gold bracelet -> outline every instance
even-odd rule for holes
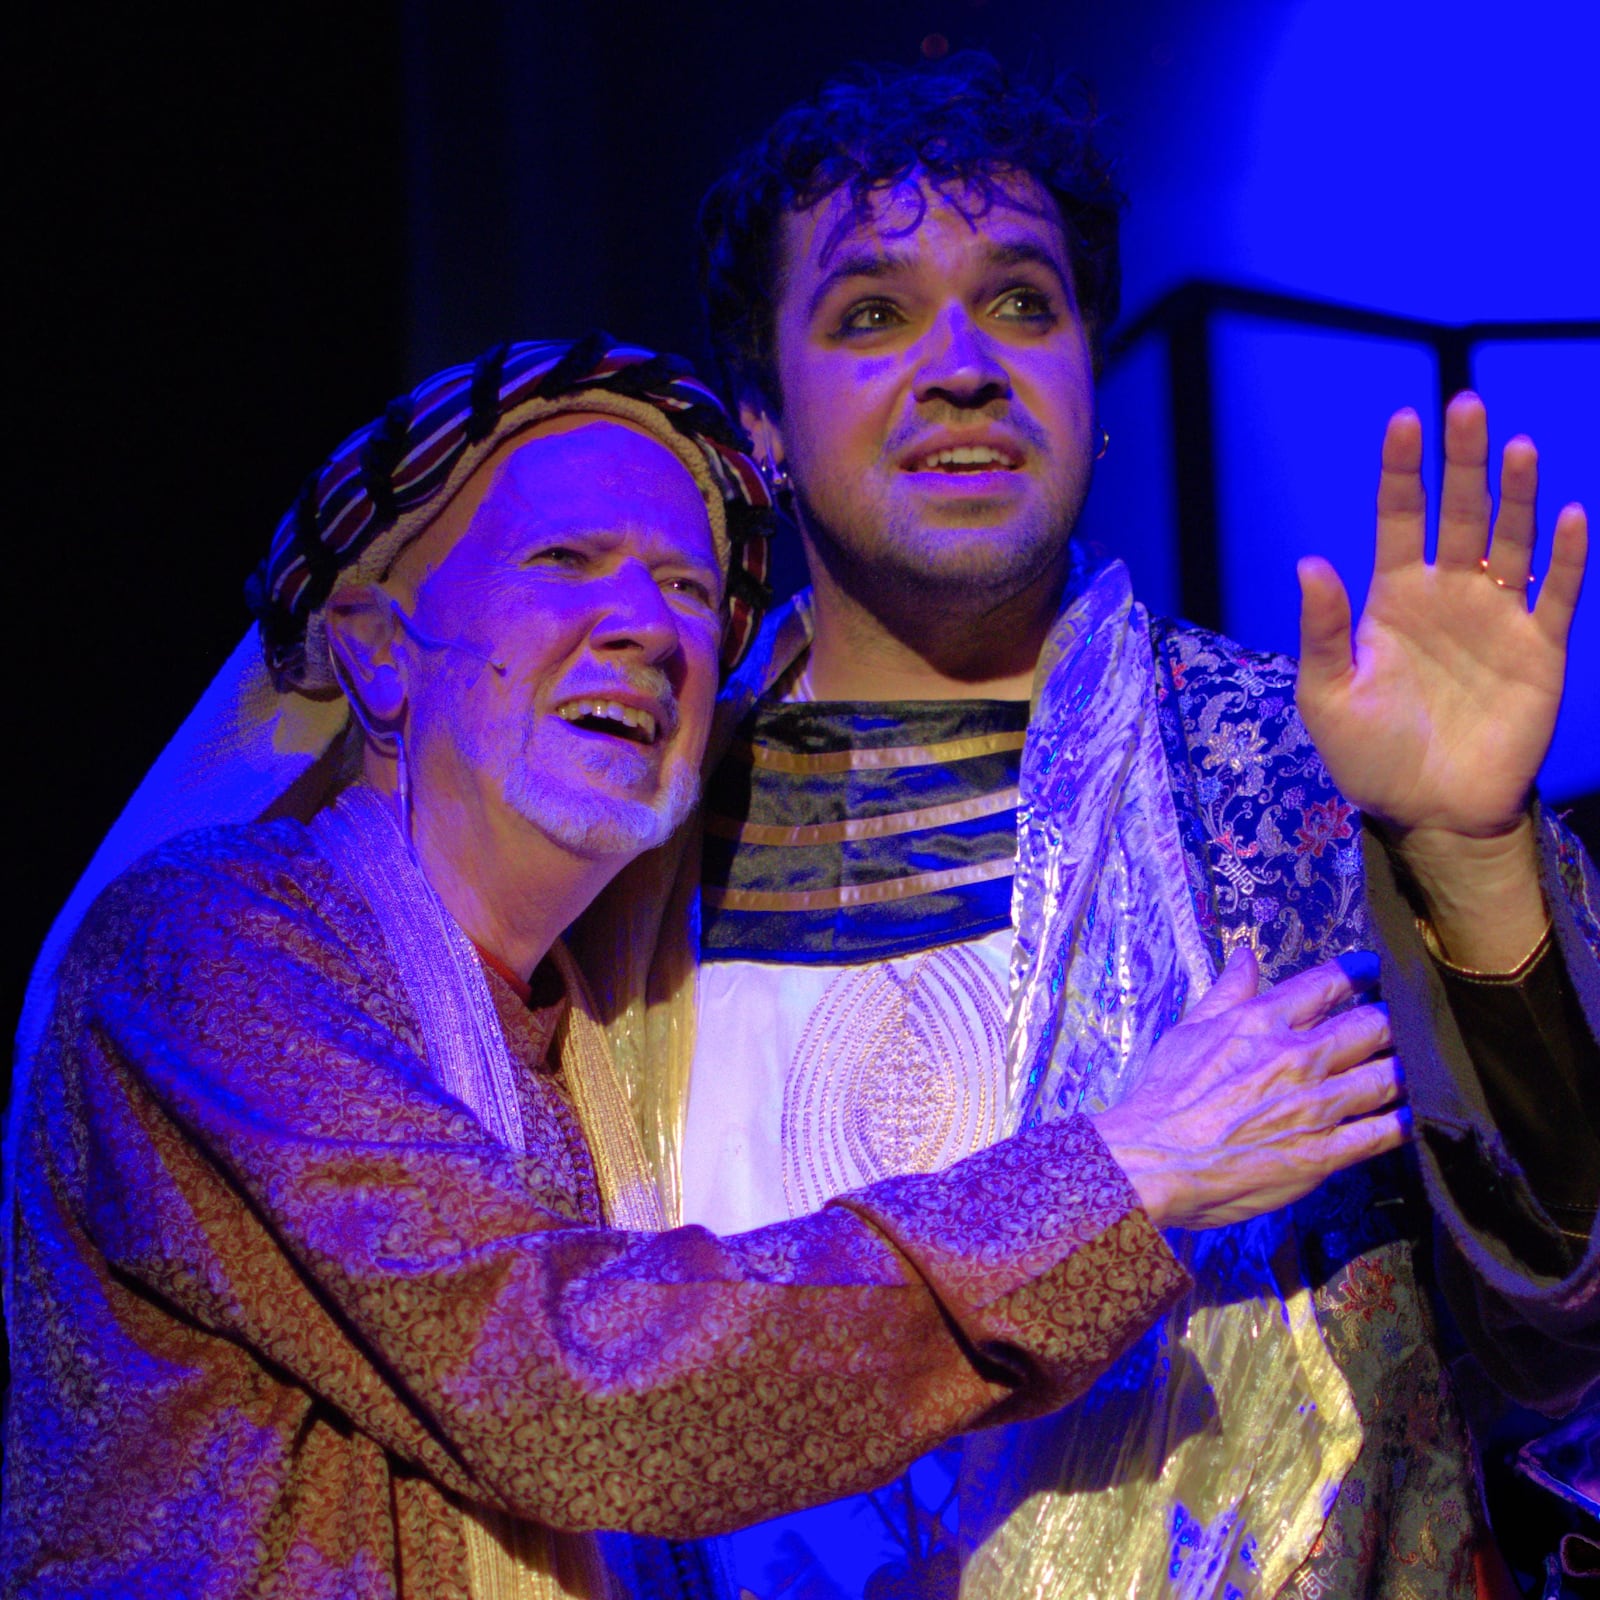
[[[1492,972],[1464,967],[1454,962],[1446,955],[1430,922],[1425,916],[1415,915],[1415,922],[1420,937],[1430,957],[1451,976],[1474,982],[1495,985],[1514,985],[1522,981],[1549,949],[1553,936],[1553,922],[1548,921],[1536,944],[1510,971]]]

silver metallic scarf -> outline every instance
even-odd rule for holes
[[[965,1596],[1180,1596],[1187,1600],[1273,1595],[1307,1558],[1362,1438],[1348,1387],[1323,1345],[1286,1212],[1239,1226],[1168,1237],[1197,1280],[1194,1292],[1080,1401],[1055,1417],[968,1440],[960,1499]],[[1146,613],[1132,598],[1126,568],[1115,562],[1101,569],[1062,615],[1039,664],[1037,704],[1022,767],[1012,980],[1009,1130],[1115,1103],[1151,1049],[1216,975],[1191,907],[1157,717],[1155,672]]]

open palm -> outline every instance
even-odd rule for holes
[[[1375,567],[1367,602],[1352,639],[1348,596],[1331,565],[1317,557],[1301,561],[1302,641],[1297,704],[1336,785],[1361,809],[1395,829],[1487,838],[1516,828],[1553,732],[1563,684],[1567,637],[1586,561],[1586,517],[1581,505],[1568,505],[1558,518],[1550,563],[1533,608],[1526,603],[1535,537],[1536,450],[1524,436],[1504,448],[1499,511],[1491,531],[1486,414],[1478,396],[1463,393],[1448,408],[1436,560],[1425,560],[1426,498],[1421,479],[1421,425],[1415,411],[1398,412],[1385,432],[1379,492]]]

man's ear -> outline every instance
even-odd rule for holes
[[[380,731],[398,724],[407,700],[405,662],[398,648],[400,631],[391,596],[376,583],[341,585],[330,597],[325,612],[328,646],[348,694],[358,703],[353,707],[359,721],[370,731]]]
[[[776,410],[758,388],[752,384],[742,387],[737,402],[739,420],[751,437],[756,461],[771,477],[785,464],[785,454],[780,427],[777,420]]]

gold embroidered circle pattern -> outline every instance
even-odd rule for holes
[[[938,1170],[992,1142],[998,1133],[998,1087],[1004,1079],[1004,999],[999,980],[972,951],[955,945],[930,952],[905,971],[883,963],[846,970],[833,981],[808,1020],[786,1074],[782,1126],[783,1181],[791,1215],[813,1211],[834,1195],[885,1177]]]

